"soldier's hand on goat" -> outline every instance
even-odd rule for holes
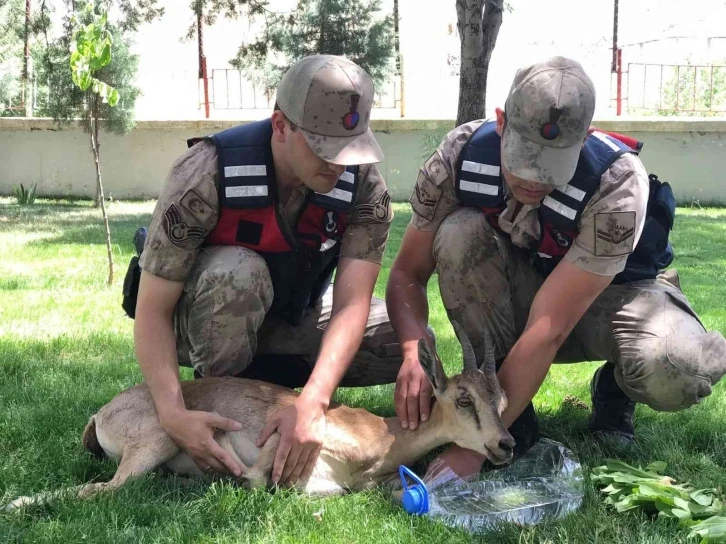
[[[296,403],[276,411],[269,419],[265,427],[260,434],[257,445],[261,447],[276,430],[280,435],[280,439],[272,471],[272,479],[273,483],[292,486],[300,479],[305,480],[310,476],[321,449],[325,434],[326,425],[325,410],[321,404],[301,398]]]

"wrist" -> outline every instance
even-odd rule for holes
[[[312,384],[310,384],[305,386],[298,399],[296,404],[300,404],[306,407],[319,409],[325,412],[328,408],[330,403],[330,399],[332,395],[316,387]]]
[[[419,352],[418,347],[419,339],[411,339],[413,340],[408,340],[401,343],[401,351],[404,361],[409,360],[418,360]],[[427,335],[426,337],[427,341],[428,339]]]
[[[187,411],[185,407],[171,406],[165,406],[158,409],[157,410],[159,422],[162,428],[166,430],[170,426],[177,420]]]

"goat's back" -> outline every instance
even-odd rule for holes
[[[278,408],[294,403],[298,395],[294,390],[261,381],[230,377],[211,377],[181,382],[182,393],[187,409],[200,411],[213,412],[225,417],[232,418],[260,431],[269,414]],[[121,392],[97,412],[96,417],[97,422],[116,427],[143,429],[149,426],[158,427],[158,419],[152,396],[146,384],[139,384]]]
[[[210,377],[181,383],[183,396],[187,409],[211,412],[239,421],[243,426],[241,433],[255,442],[270,414],[279,408],[293,403],[299,394],[290,389],[260,381],[228,377]],[[84,445],[99,443],[110,458],[120,458],[127,445],[134,443],[138,444],[155,440],[163,431],[160,426],[152,396],[146,384],[139,384],[123,391],[100,409],[91,419],[84,435]]]

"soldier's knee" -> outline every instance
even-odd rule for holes
[[[221,246],[213,249],[203,265],[203,269],[200,274],[198,284],[205,288],[223,291],[229,291],[230,296],[239,296],[247,293],[256,295],[262,300],[266,311],[271,306],[274,293],[271,278],[266,262],[258,253],[243,247],[231,246]]]
[[[493,229],[487,220],[483,212],[475,208],[461,208],[448,216],[441,224],[434,239],[434,258],[437,263],[443,262],[452,263],[471,258],[472,252],[479,254],[497,251],[497,245]]]
[[[723,340],[719,333],[705,333],[697,338],[683,339],[677,341],[672,337],[651,338],[640,342],[636,348],[627,350],[620,362],[621,388],[634,400],[645,404],[655,410],[672,412],[682,410],[700,402],[711,394],[712,387],[723,375],[726,368],[726,360],[723,353],[716,361],[710,355],[715,355],[714,351],[723,351],[724,347],[713,334]]]

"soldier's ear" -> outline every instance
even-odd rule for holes
[[[501,108],[497,107],[495,110],[496,118],[496,131],[500,138],[503,134],[504,127],[506,123],[506,114]]]
[[[284,114],[279,110],[277,110],[272,113],[271,119],[273,131],[273,139],[276,139],[279,143],[283,143],[286,138],[286,118]]]

